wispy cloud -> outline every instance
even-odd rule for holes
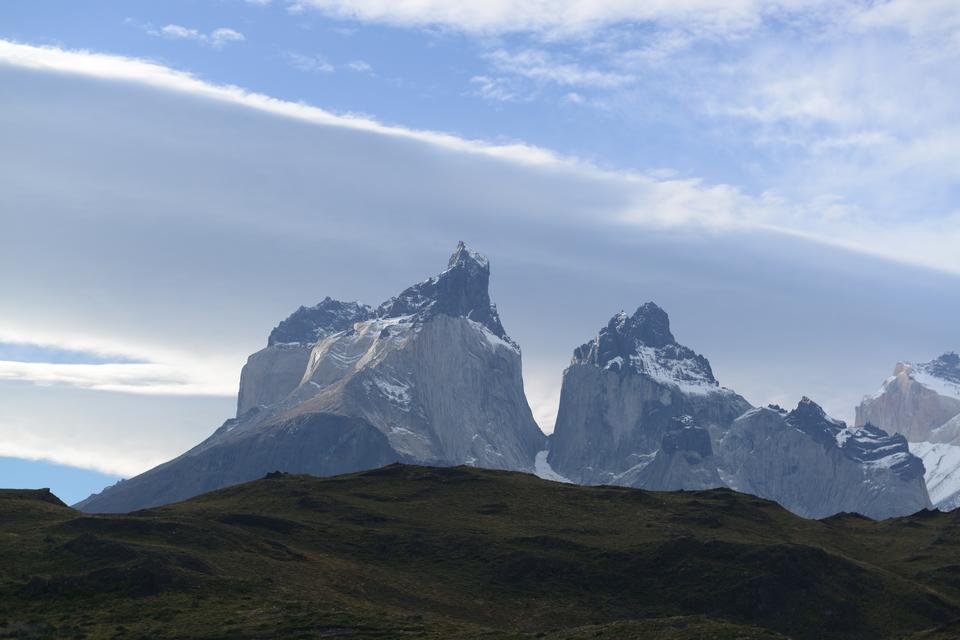
[[[312,8],[336,17],[406,26],[437,26],[482,34],[531,31],[574,34],[597,29],[613,23],[628,21],[684,21],[700,25],[705,29],[739,32],[756,24],[767,11],[773,13],[797,3],[787,0],[766,3],[753,0],[676,0],[672,2],[625,2],[621,0],[558,0],[554,2],[530,2],[522,0],[487,0],[483,2],[453,3],[446,0],[415,0],[411,1],[367,0],[298,0],[293,4],[301,11]],[[823,4],[813,1],[805,4]]]
[[[287,52],[285,56],[290,65],[294,68],[302,72],[329,74],[335,72],[335,66],[321,56],[311,55],[306,55],[294,52]]]
[[[497,70],[502,72],[514,74],[533,80],[553,83],[564,86],[602,88],[608,89],[623,86],[633,81],[633,77],[626,74],[587,68],[576,62],[569,60],[560,59],[546,51],[530,49],[513,52],[498,48],[485,56]]]
[[[28,382],[42,386],[63,385],[102,391],[156,395],[212,395],[231,396],[236,394],[236,388],[232,381],[202,379],[196,376],[187,375],[185,367],[150,363],[146,364],[69,364],[5,361],[0,360],[0,380]]]
[[[221,49],[231,43],[240,42],[245,40],[244,34],[231,28],[221,27],[206,33],[194,28],[190,28],[175,24],[168,24],[160,28],[155,28],[150,25],[143,25],[144,29],[148,34],[173,40],[189,40],[197,42],[215,49]]]
[[[349,70],[357,73],[368,74],[373,74],[374,72],[372,66],[367,62],[363,60],[354,60],[343,65]]]
[[[506,102],[525,101],[530,99],[530,97],[521,93],[515,85],[510,80],[503,78],[497,78],[481,75],[472,77],[469,81],[474,88],[473,94],[488,100],[499,102]]]
[[[833,218],[822,215],[815,202],[825,189],[805,200],[790,199],[773,189],[753,195],[734,184],[708,184],[698,179],[661,179],[645,173],[609,171],[583,161],[524,143],[493,144],[443,133],[383,125],[369,118],[334,114],[310,105],[286,102],[233,87],[213,85],[155,63],[109,55],[22,45],[0,41],[0,61],[36,69],[55,70],[156,86],[201,97],[245,106],[253,109],[303,121],[418,141],[452,151],[462,152],[564,172],[617,189],[631,205],[609,213],[611,219],[630,224],[696,227],[715,230],[761,229],[802,236],[851,249],[960,273],[960,256],[948,243],[960,241],[960,230],[935,219],[922,224],[916,219],[904,220],[905,228],[890,228],[891,221],[866,216],[847,225],[833,227],[826,223]],[[915,153],[952,154],[949,148],[928,147]],[[479,78],[476,84],[482,88],[487,80]],[[572,77],[583,79],[577,71]]]

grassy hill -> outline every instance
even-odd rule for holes
[[[804,520],[767,501],[727,490],[661,493],[622,488],[565,486],[522,474],[459,467],[443,469],[396,465],[373,471],[329,478],[284,475],[227,488],[177,504],[121,516],[90,516],[71,510],[46,491],[0,491],[0,638],[336,638],[601,639],[957,638],[960,632],[960,514],[931,512],[878,523],[848,514],[821,521]]]

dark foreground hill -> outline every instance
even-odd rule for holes
[[[574,486],[547,482],[525,474],[459,467],[446,469],[393,465],[378,470],[339,477],[278,476],[224,489],[177,504],[126,515],[92,516],[68,509],[47,491],[0,491],[0,637],[33,638],[549,638],[753,639],[758,638],[956,638],[960,630],[960,515],[931,512],[877,523],[858,516],[837,516],[824,521],[804,520],[767,501],[726,490],[662,493],[623,488]]]

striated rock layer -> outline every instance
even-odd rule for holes
[[[243,372],[237,418],[230,420],[200,445],[171,461],[81,502],[77,507],[90,512],[128,511],[184,499],[208,490],[257,478],[272,470],[328,475],[375,467],[395,461],[443,465],[464,464],[533,472],[536,454],[545,448],[546,438],[535,423],[523,391],[520,349],[506,334],[488,294],[489,262],[460,243],[442,274],[411,287],[376,308],[326,299],[315,307],[299,309],[272,332],[267,348],[251,356]]]

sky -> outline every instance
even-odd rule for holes
[[[960,8],[952,1],[681,0],[657,1],[230,0],[147,2],[6,0],[0,11],[0,486],[49,486],[71,500],[175,456],[207,436],[235,410],[239,369],[277,323],[297,307],[329,296],[375,304],[441,269],[460,238],[492,259],[492,292],[508,333],[522,345],[527,396],[542,428],[552,430],[562,374],[574,347],[590,339],[614,313],[652,299],[669,311],[677,339],[709,357],[719,380],[757,404],[793,405],[805,394],[848,421],[859,398],[875,390],[899,360],[923,361],[960,346],[960,152]]]

